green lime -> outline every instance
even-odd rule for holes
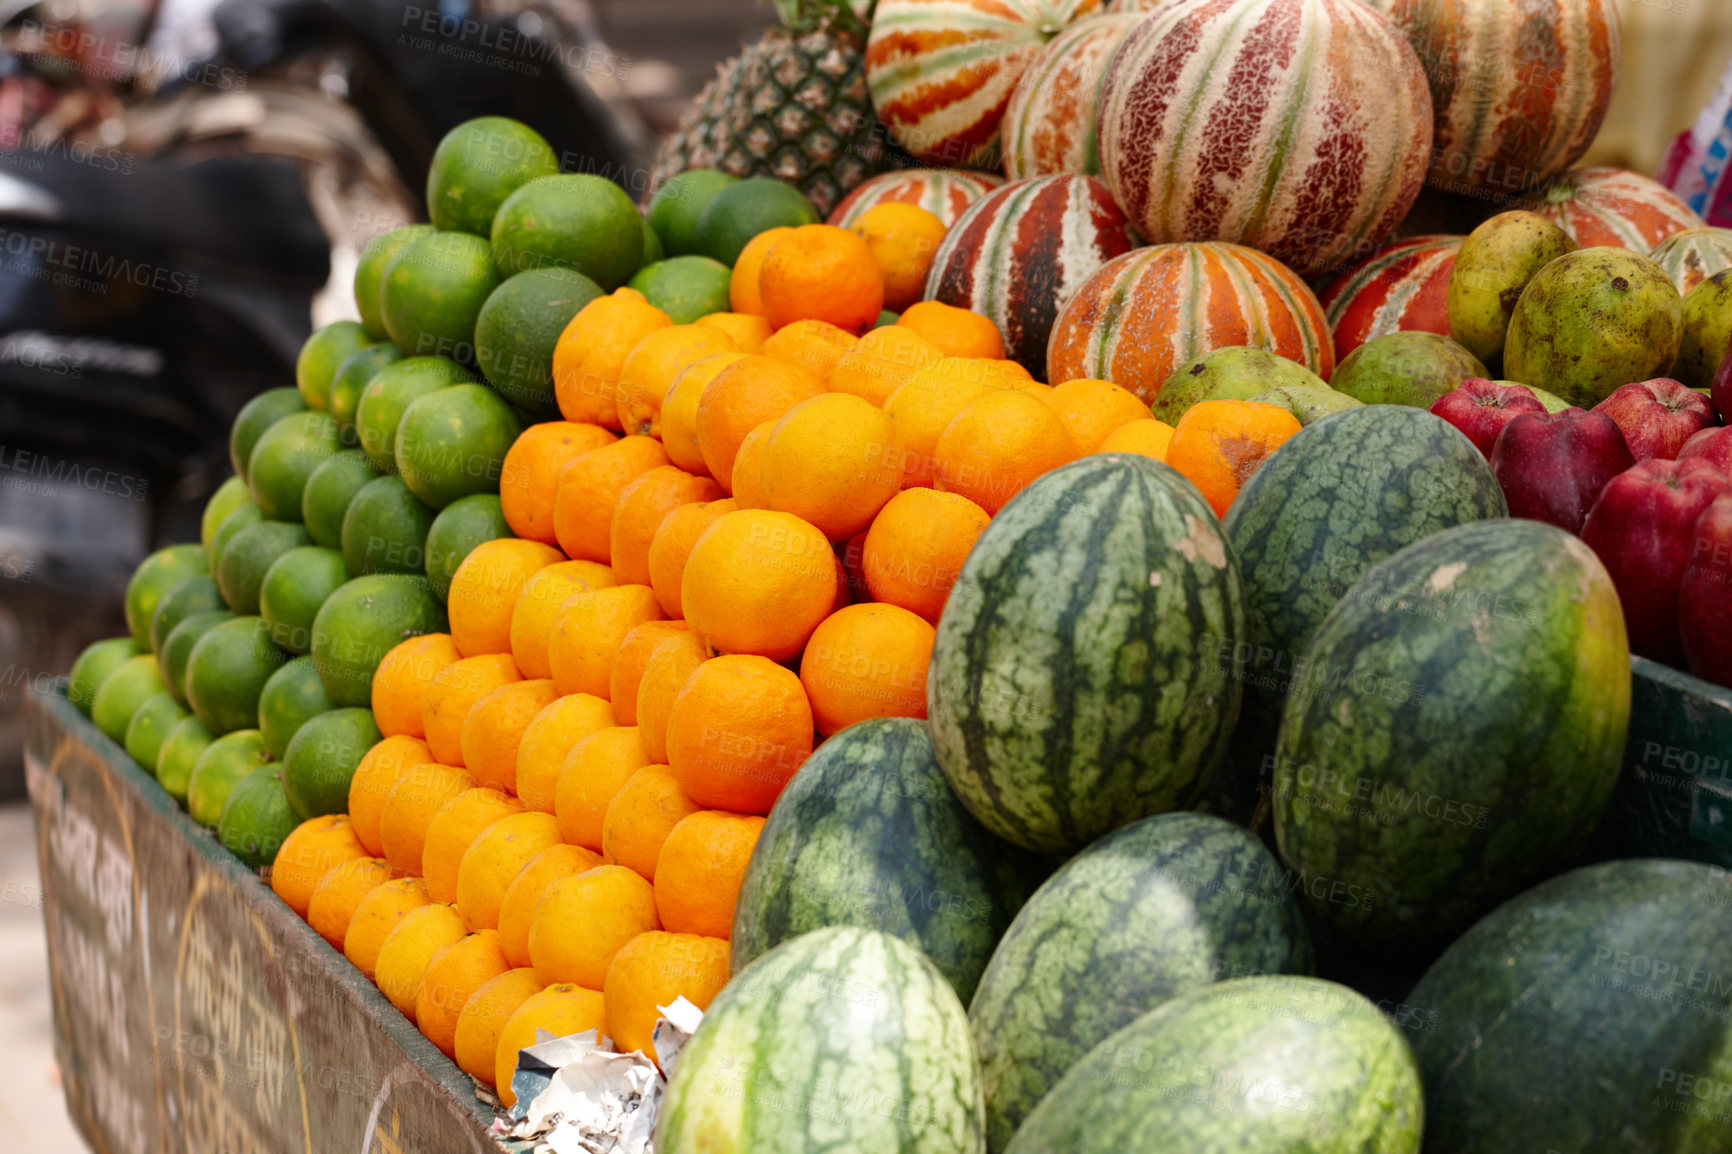
[[[307,721],[292,737],[283,759],[285,789],[296,815],[303,820],[326,814],[347,812],[350,781],[363,756],[383,737],[369,708],[349,707],[327,711]]]
[[[301,510],[302,520],[313,542],[329,548],[339,548],[342,520],[350,503],[361,488],[381,475],[361,449],[346,449],[330,457],[314,470],[303,489]]]
[[[640,262],[640,267],[654,263],[665,258],[666,254],[661,239],[645,216],[642,220],[642,228],[644,240],[642,258]]]
[[[434,512],[411,492],[402,478],[394,475],[379,478],[369,483],[355,496],[344,519],[342,537],[342,557],[350,573],[356,576],[375,573],[419,573],[424,568],[424,542],[434,519]]]
[[[164,642],[172,629],[188,616],[198,612],[223,609],[225,605],[217,583],[206,573],[200,572],[185,579],[166,592],[159,601],[151,620],[150,631],[150,649],[160,658]]]
[[[259,592],[259,612],[275,644],[290,653],[306,654],[310,651],[312,626],[318,610],[325,600],[351,577],[338,550],[310,545],[293,549],[279,557],[265,573]]]
[[[252,451],[260,437],[274,424],[285,417],[307,410],[308,405],[301,393],[295,389],[284,387],[267,390],[252,398],[241,410],[232,423],[229,444],[230,462],[237,476],[246,481]]]
[[[303,491],[307,480],[315,469],[343,447],[340,424],[327,414],[307,412],[283,418],[269,428],[255,446],[249,465],[249,483],[254,501],[267,520],[294,521],[300,518]]]
[[[382,341],[389,336],[382,317],[381,288],[388,265],[410,241],[436,232],[431,224],[413,224],[374,237],[364,246],[358,262],[354,280],[354,293],[362,324],[369,338]]]
[[[716,195],[738,182],[737,178],[713,169],[692,169],[675,176],[662,185],[650,202],[647,211],[648,221],[660,238],[662,245],[668,255],[684,255],[698,252],[697,230],[703,214]]]
[[[705,256],[687,255],[667,259],[640,270],[630,281],[630,287],[644,294],[650,303],[665,312],[675,324],[688,324],[706,315],[728,310],[731,269]]]
[[[209,562],[208,573],[214,580],[219,571],[221,557],[229,542],[244,529],[264,521],[264,516],[257,506],[249,500],[247,504],[241,506],[228,515],[214,532],[206,550]]]
[[[251,494],[244,479],[237,475],[226,479],[206,503],[201,518],[200,542],[208,548],[217,528],[228,515],[244,505],[253,504]]]
[[[426,572],[433,595],[443,604],[456,569],[473,549],[483,542],[513,536],[502,512],[500,498],[492,494],[473,494],[454,501],[437,515],[426,537]]]
[[[700,217],[696,233],[696,251],[729,266],[735,263],[747,243],[760,233],[776,227],[796,227],[819,223],[824,219],[806,197],[791,185],[770,177],[755,177],[739,181],[721,190],[709,203]]]
[[[219,816],[217,832],[220,843],[243,862],[254,869],[261,869],[272,864],[281,845],[299,824],[287,800],[281,768],[267,765],[256,770],[233,786]]]
[[[873,329],[894,325],[899,321],[899,313],[888,310],[883,310],[872,326]]]
[[[179,623],[166,637],[159,659],[160,668],[168,692],[182,705],[187,705],[185,689],[187,664],[196,642],[210,629],[223,622],[233,619],[235,614],[225,609],[192,614]]]
[[[487,299],[476,324],[477,363],[494,388],[515,406],[545,419],[559,418],[552,377],[553,348],[570,320],[582,307],[603,294],[599,286],[582,274],[562,268],[534,269],[507,280]]]
[[[170,730],[159,750],[156,774],[159,783],[176,801],[184,806],[187,800],[187,787],[198,759],[214,740],[215,736],[194,716],[183,720]]]
[[[187,785],[186,798],[187,812],[197,823],[215,829],[230,794],[241,782],[272,760],[258,729],[247,728],[216,737],[198,757]]]
[[[166,690],[156,657],[148,654],[142,654],[125,660],[101,682],[92,702],[91,718],[101,732],[116,742],[121,742],[134,714],[144,702]]]
[[[148,772],[154,775],[161,746],[169,731],[178,723],[191,715],[171,694],[165,691],[146,700],[134,713],[125,732],[123,743],[129,756]]]
[[[279,759],[283,757],[293,736],[309,720],[336,708],[319,679],[311,656],[302,656],[290,661],[267,681],[259,701],[259,727],[273,756]]]
[[[267,627],[258,616],[238,616],[211,628],[194,644],[186,665],[185,690],[191,710],[216,735],[256,726],[259,697],[266,681],[286,662],[286,654],[271,643]]]
[[[150,554],[136,568],[127,586],[124,602],[125,621],[138,651],[143,652],[150,648],[150,624],[157,605],[164,595],[186,578],[207,570],[205,550],[199,545],[183,544],[170,546]]]
[[[493,259],[501,279],[538,268],[566,268],[583,274],[609,292],[624,283],[639,266],[644,251],[639,214],[630,196],[611,181],[591,173],[545,176],[519,187],[501,206],[491,228]]]
[[[407,356],[438,355],[465,362],[472,360],[475,322],[481,308],[501,279],[496,275],[488,241],[464,232],[433,232],[409,242],[387,268],[381,292],[384,321],[393,343]]]
[[[392,647],[412,636],[448,630],[448,620],[442,606],[432,597],[425,577],[400,574],[376,574],[354,578],[325,601],[314,622],[312,653],[321,682],[338,706],[364,706],[370,703],[372,677],[381,659]]]
[[[485,386],[470,384],[450,387],[421,397],[408,406],[399,426],[395,454],[398,471],[411,491],[428,505],[438,510],[460,497],[479,492],[497,492],[505,455],[522,431],[522,422],[499,395]]]
[[[394,457],[396,434],[403,413],[410,403],[427,393],[457,384],[476,382],[475,374],[448,357],[408,357],[387,366],[376,375],[363,392],[356,416],[356,421],[361,447],[376,469],[388,473],[396,470]]]
[[[530,180],[558,173],[559,164],[548,142],[529,126],[507,117],[487,116],[469,120],[452,129],[441,139],[431,162],[425,190],[430,219],[437,228],[489,236],[494,215],[509,195]]]
[[[329,412],[343,426],[353,425],[362,392],[380,370],[390,364],[402,359],[402,353],[391,342],[379,342],[357,351],[344,361],[333,379],[330,396]]]
[[[373,342],[362,323],[344,320],[329,324],[312,334],[303,345],[297,358],[296,369],[297,388],[306,408],[322,411],[328,410],[334,378],[344,361]]]
[[[216,581],[229,608],[238,614],[257,614],[259,607],[259,594],[265,574],[278,558],[292,550],[310,544],[311,540],[303,526],[295,522],[262,521],[242,530],[229,540],[223,552]]]
[[[103,681],[126,661],[140,654],[132,638],[128,636],[95,641],[81,651],[68,673],[67,699],[86,716],[90,715],[97,691]]]

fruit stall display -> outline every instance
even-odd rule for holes
[[[1602,0],[1084,0],[781,2],[784,24],[724,66],[663,151],[644,206],[599,176],[563,174],[535,131],[502,117],[468,122],[437,148],[424,223],[374,238],[354,275],[358,316],[314,333],[288,386],[258,395],[233,422],[232,477],[209,499],[201,539],[147,557],[126,592],[130,635],[90,646],[69,674],[69,700],[309,927],[429,1043],[508,1109],[523,1046],[589,1030],[654,1059],[661,1010],[682,996],[707,1012],[671,1072],[656,1131],[657,1150],[1110,1151],[1726,1150],[1731,947],[1723,778],[1732,722],[1732,355],[1732,239],[1645,176],[1575,165],[1594,138],[1617,76],[1619,11]]]

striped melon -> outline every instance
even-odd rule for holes
[[[1005,182],[998,174],[970,170],[938,168],[889,172],[867,179],[841,201],[826,222],[839,227],[850,227],[860,215],[882,203],[906,203],[925,209],[938,217],[947,228],[975,201]]]
[[[1432,103],[1421,64],[1397,27],[1359,0],[1194,0],[1148,14],[1115,53],[1102,81],[1098,130],[1103,177],[1132,221],[1149,241],[1222,240],[1254,246],[1309,275],[1324,272],[1381,241],[1404,219],[1422,187],[1432,138]]]
[[[1053,175],[1012,182],[977,201],[947,233],[933,257],[924,296],[991,318],[1004,338],[1007,354],[1040,380],[1046,373],[1048,339],[1061,305],[1107,262],[1129,252],[1138,244],[1134,232],[1102,182],[1084,175]]]
[[[1654,248],[1650,257],[1665,270],[1683,295],[1711,276],[1732,268],[1732,229],[1708,227],[1673,233]]]
[[[1333,334],[1335,357],[1342,361],[1365,342],[1394,332],[1413,330],[1450,335],[1447,307],[1448,285],[1464,236],[1423,235],[1391,242],[1341,273],[1319,296]]]
[[[1098,174],[1100,170],[1095,124],[1100,83],[1108,58],[1142,17],[1137,13],[1114,13],[1087,18],[1070,26],[1053,39],[1022,75],[1006,108],[1002,130],[1003,171],[1013,180],[1040,175],[1070,173]]]
[[[1146,457],[1115,453],[1090,456],[1045,474],[1009,502],[982,533],[965,562],[937,628],[928,678],[929,723],[940,766],[960,800],[992,833],[1032,850],[1069,852],[1138,817],[1185,807],[1197,798],[1223,756],[1240,705],[1241,687],[1216,658],[1221,646],[1237,644],[1245,631],[1238,565],[1206,501],[1177,471]]]
[[[1100,10],[1100,0],[880,0],[873,19],[866,54],[867,81],[877,113],[894,140],[918,159],[933,164],[998,167],[999,130],[1005,107],[1023,71],[1039,54],[1045,43],[1072,21]]]
[[[1295,361],[1327,381],[1336,362],[1325,312],[1308,286],[1291,270],[1256,250],[1227,243],[1155,245],[1120,256],[1101,268],[1066,302],[1053,326],[1047,353],[1047,381],[1059,382],[1079,378],[1111,379],[1151,403],[1173,371],[1216,348],[1249,344]]]
[[[1404,30],[1428,74],[1435,118],[1429,184],[1454,192],[1515,194],[1566,171],[1592,144],[1606,115],[1618,77],[1621,54],[1620,0],[1366,0]]]
[[[1676,232],[1706,227],[1705,222],[1674,193],[1652,179],[1620,169],[1603,167],[1574,170],[1555,179],[1534,195],[1533,202],[1524,206],[1556,223],[1581,248],[1604,246],[1626,247],[1645,255]]]

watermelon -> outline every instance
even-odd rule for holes
[[[1097,1045],[1047,1096],[1007,1148],[1014,1154],[1418,1154],[1424,1115],[1420,1077],[1406,1039],[1370,1001],[1346,987],[1308,977],[1262,976],[1215,984],[1169,1002]],[[1504,1077],[1538,1084],[1557,1094],[1556,1080],[1512,1077],[1507,1069]]]
[[[846,196],[829,215],[827,224],[848,228],[865,212],[882,203],[910,204],[935,214],[948,229],[959,218],[963,211],[982,196],[1003,184],[1005,180],[996,174],[962,169],[912,169],[884,173],[867,179]]]
[[[1007,105],[1001,130],[1004,171],[1012,181],[1034,176],[1073,173],[1097,175],[1100,171],[1095,125],[1099,86],[1107,60],[1142,16],[1136,13],[1116,13],[1085,18],[1065,29],[1048,44],[1023,73]]]
[[[1526,892],[1479,921],[1438,959],[1405,1001],[1425,1010],[1426,1027],[1411,1034],[1424,1083],[1427,1111],[1425,1149],[1441,1151],[1710,1154],[1732,1148],[1732,873],[1703,864],[1668,860],[1628,860],[1580,868]]]
[[[983,531],[964,564],[938,625],[928,677],[929,722],[940,767],[961,801],[994,835],[1037,851],[1074,851],[1112,829],[1147,815],[1185,807],[1195,800],[1220,761],[1238,713],[1242,689],[1215,656],[1243,640],[1244,624],[1238,565],[1206,501],[1178,472],[1145,456],[1112,453],[1089,456],[1045,474],[1012,499]]]
[[[1256,247],[1307,275],[1319,275],[1382,241],[1405,219],[1423,184],[1432,142],[1433,112],[1424,69],[1398,28],[1359,0],[1210,0],[1160,8],[1145,16],[1116,51],[1101,82],[1097,129],[1102,175],[1126,214],[1150,243],[1223,240]]]
[[[1000,1150],[1039,1101],[1086,1052],[1151,1009],[1203,985],[1255,974],[1312,972],[1312,946],[1293,890],[1298,878],[1284,871],[1269,850],[1246,830],[1214,816],[1173,813],[1142,819],[1091,844],[1059,869],[1021,910],[997,947],[968,1012],[982,1069],[989,1149]]]
[[[1674,233],[1706,227],[1704,221],[1678,196],[1653,179],[1620,169],[1600,167],[1575,170],[1558,177],[1536,193],[1525,207],[1557,224],[1581,248],[1604,246],[1625,247],[1645,255]]]
[[[812,1154],[853,1150],[875,1154],[975,1154],[983,1149],[983,1105],[963,1007],[942,975],[919,950],[885,933],[852,927],[830,927],[800,936],[774,949],[734,978],[708,1007],[702,1024],[682,1050],[662,1101],[655,1136],[657,1154]]]
[[[1048,337],[1062,304],[1108,261],[1130,252],[1139,242],[1103,183],[1083,175],[1055,175],[1013,181],[979,200],[949,229],[933,256],[924,296],[991,318],[1004,338],[1007,354],[1040,380],[1046,374]]]
[[[1333,336],[1336,360],[1343,360],[1365,342],[1398,331],[1422,331],[1448,336],[1450,332],[1447,305],[1448,285],[1464,236],[1423,235],[1390,242],[1342,272],[1319,296]]]
[[[1697,285],[1712,276],[1732,268],[1732,229],[1708,227],[1673,233],[1653,249],[1650,257],[1667,272],[1682,295],[1686,295]]]
[[[1606,809],[1616,782],[1630,714],[1629,648],[1616,591],[1599,559],[1578,538],[1539,522],[1501,518],[1444,529],[1394,554],[1367,572],[1319,626],[1290,684],[1272,768],[1274,829],[1282,858],[1305,878],[1375,891],[1376,901],[1351,905],[1304,890],[1310,911],[1345,943],[1386,956],[1416,955],[1441,945],[1501,900],[1568,864]]]
[[[971,997],[995,944],[1034,886],[1036,860],[990,837],[958,803],[938,767],[926,725],[908,718],[879,718],[849,726],[821,745],[783,790],[760,833],[738,897],[731,938],[731,967],[735,974],[782,941],[828,925],[857,925],[893,934],[925,952],[965,1002]]]

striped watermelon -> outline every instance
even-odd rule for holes
[[[1384,239],[1406,217],[1423,183],[1432,137],[1432,104],[1421,64],[1396,26],[1358,0],[1194,0],[1150,13],[1126,38],[1106,70],[1100,97],[1098,133],[1103,177],[1139,231],[1151,241],[1222,240],[1254,246],[1309,275],[1326,271]]]
[[[1365,0],[1391,18],[1407,35],[1428,75],[1435,116],[1429,183],[1449,191],[1518,193],[1568,170],[1592,144],[1606,115],[1618,77],[1621,54],[1621,17],[1615,0]]]
[[[1008,355],[1040,380],[1046,372],[1048,340],[1061,306],[1110,260],[1130,252],[1137,245],[1137,237],[1102,182],[1084,175],[1053,175],[1012,182],[977,201],[946,234],[934,256],[925,289],[925,298],[968,309],[991,319],[1002,333]]]
[[[1391,242],[1342,273],[1319,296],[1333,334],[1336,359],[1341,361],[1365,342],[1398,331],[1413,330],[1450,335],[1447,302],[1448,285],[1464,236],[1423,235]]]
[[[1221,646],[1234,646],[1244,635],[1244,618],[1237,563],[1214,516],[1195,488],[1174,470],[1147,457],[1115,453],[1086,457],[1043,475],[1009,502],[975,542],[937,627],[928,678],[929,723],[940,766],[960,800],[992,833],[1028,849],[1068,852],[1129,821],[1191,804],[1219,765],[1239,710],[1242,688],[1217,658]]]
[[[1619,168],[1583,168],[1565,174],[1541,189],[1527,207],[1557,224],[1582,248],[1601,246],[1623,247],[1645,254],[1676,232],[1707,227],[1704,221],[1670,190],[1649,178]]]
[[[1156,245],[1129,253],[1104,265],[1066,302],[1054,324],[1047,351],[1047,380],[1055,382],[1084,378],[1112,380],[1151,403],[1172,371],[1219,347],[1246,345],[1261,348],[1298,362],[1326,381],[1337,363],[1325,312],[1308,286],[1291,270],[1258,251],[1230,243]]]
[[[1732,268],[1732,229],[1708,227],[1673,233],[1653,249],[1650,257],[1665,270],[1683,295],[1711,276]]]
[[[1005,174],[1012,180],[1047,174],[1080,173],[1094,175],[1100,173],[1095,124],[1100,83],[1108,58],[1142,17],[1137,13],[1114,13],[1087,18],[1070,26],[1053,39],[1022,75],[1006,107],[1001,138]]]
[[[866,78],[878,116],[898,144],[927,163],[998,167],[999,128],[1007,103],[1021,75],[1049,40],[1068,24],[1099,9],[1101,0],[879,0],[867,42]]]
[[[994,173],[947,168],[905,170],[880,174],[863,182],[838,204],[826,221],[837,227],[849,227],[866,211],[882,203],[906,203],[925,209],[938,217],[948,229],[974,201],[1004,184],[1004,178]]]

